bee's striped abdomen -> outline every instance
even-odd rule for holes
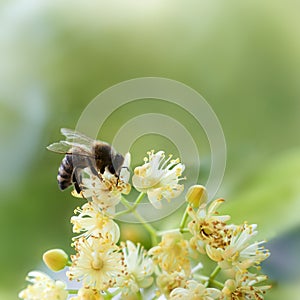
[[[57,181],[58,179],[58,184],[60,189],[63,190],[69,187],[72,183],[72,177],[73,169],[72,156],[70,155],[65,155],[58,170]]]

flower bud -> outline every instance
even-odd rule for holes
[[[228,297],[230,297],[235,290],[236,289],[236,285],[234,280],[233,279],[230,279],[226,280],[224,288],[222,290],[223,294]]]
[[[79,289],[77,297],[72,298],[70,299],[79,300],[103,300],[104,298],[100,293],[100,292],[95,289],[94,289],[90,287],[83,287]]]
[[[190,187],[186,194],[186,201],[190,203],[192,206],[196,208],[207,201],[207,193],[205,187],[201,185],[195,185]]]
[[[53,271],[57,271],[61,270],[67,265],[68,261],[68,255],[61,249],[53,249],[46,251],[43,255],[43,260],[49,269]]]

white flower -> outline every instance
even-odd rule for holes
[[[113,242],[116,243],[118,242],[120,235],[120,230],[118,225],[114,221],[104,214],[103,210],[99,206],[96,202],[88,202],[83,205],[81,209],[77,208],[74,213],[79,213],[78,215],[71,218],[71,222],[73,225],[73,232],[77,233],[84,232],[78,237],[83,236],[87,237],[91,236],[101,236],[99,235],[105,236],[109,233]]]
[[[217,289],[213,288],[206,288],[204,285],[193,280],[190,280],[186,282],[186,286],[184,287],[185,288],[181,287],[176,288],[171,292],[170,297],[171,300],[208,300],[219,299],[220,293],[221,292]]]
[[[161,208],[161,203],[160,201],[164,198],[170,201],[170,199],[174,198],[180,195],[183,190],[184,186],[178,183],[182,178],[180,178],[184,169],[184,165],[179,162],[180,159],[172,160],[170,155],[168,159],[165,159],[165,153],[162,151],[155,153],[152,151],[148,153],[149,158],[144,159],[145,163],[141,166],[135,168],[134,173],[132,180],[134,186],[138,191],[142,192],[147,193],[149,200],[155,208]]]
[[[271,285],[259,286],[255,285],[266,280],[268,276],[261,275],[257,275],[246,272],[237,272],[234,280],[229,278],[225,283],[224,287],[222,290],[222,294],[220,298],[222,300],[238,300],[236,299],[262,300],[264,299],[263,295],[265,294],[267,290],[271,288]]]
[[[151,259],[147,254],[143,247],[139,243],[136,247],[131,241],[127,241],[125,246],[123,243],[123,250],[125,266],[125,272],[118,278],[117,283],[118,287],[122,287],[122,295],[127,296],[132,294],[136,294],[141,288],[146,288],[153,284],[153,277],[151,276],[154,271],[154,267],[153,263]]]
[[[112,242],[109,236],[103,237],[94,237],[92,236],[87,239],[82,237],[75,241],[74,245],[77,252],[76,255],[71,256],[72,262],[72,266],[67,274],[70,280],[76,279],[78,280],[82,280],[84,285],[92,287],[99,290],[106,290],[109,288],[114,286],[117,277],[123,272],[124,266],[123,258],[118,246]]]
[[[224,269],[245,270],[252,266],[258,267],[260,263],[264,260],[269,257],[270,254],[268,250],[260,245],[265,241],[249,243],[253,236],[257,234],[256,227],[258,226],[255,224],[249,225],[245,223],[241,226],[231,225],[227,227],[229,229],[226,231],[226,245],[224,242],[224,247],[220,247],[216,248],[212,246],[208,245],[206,248],[207,253],[210,258],[218,262],[220,267]]]
[[[99,205],[101,209],[106,210],[110,208],[113,208],[120,202],[122,194],[128,194],[131,188],[130,184],[121,180],[121,179],[116,176],[105,170],[104,174],[100,174],[96,175],[91,172],[90,168],[86,168],[81,172],[82,180],[80,184],[81,192],[80,194],[77,194],[75,190],[73,191],[73,195],[79,197],[90,198]]]
[[[37,271],[33,271],[28,274],[26,280],[32,283],[26,289],[22,290],[19,294],[19,298],[27,300],[62,300],[67,299],[68,293],[66,290],[66,286],[64,282],[60,281],[56,281],[52,280],[49,276],[41,272]]]

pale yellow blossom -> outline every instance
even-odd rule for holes
[[[245,270],[251,267],[258,267],[259,269],[259,264],[264,260],[269,257],[270,254],[269,251],[260,245],[265,241],[251,243],[251,240],[257,233],[256,229],[257,225],[255,224],[250,225],[246,224],[239,226],[232,225],[227,227],[227,236],[223,238],[226,242],[223,247],[215,247],[211,245],[207,245],[206,250],[209,257],[213,260],[217,261],[219,265],[222,269],[234,269],[232,271]]]
[[[140,244],[135,245],[130,241],[126,241],[128,242],[122,244],[122,248],[124,257],[125,269],[124,273],[118,277],[117,282],[117,286],[122,289],[122,298],[129,298],[137,293],[142,288],[146,288],[152,285],[153,281],[152,275],[154,271],[154,267],[153,263],[151,259],[148,255],[146,251]]]
[[[33,271],[28,273],[27,279],[31,284],[27,286],[27,288],[23,290],[19,293],[19,298],[26,300],[66,300],[68,296],[68,292],[67,292],[65,283],[61,281],[55,281],[45,274],[41,272],[37,271]]]
[[[149,200],[155,208],[162,208],[161,200],[164,198],[170,201],[170,199],[177,197],[182,193],[184,186],[178,183],[183,178],[180,178],[184,169],[184,165],[179,162],[179,159],[171,159],[171,155],[165,160],[165,153],[162,151],[155,153],[152,151],[147,153],[149,157],[144,159],[145,163],[141,166],[136,167],[132,179],[133,184],[136,189],[141,192],[147,193]]]
[[[225,233],[224,235],[224,230],[226,230],[226,223],[231,217],[227,215],[218,215],[217,208],[225,201],[222,199],[215,200],[209,205],[205,202],[201,204],[196,212],[190,205],[188,212],[192,220],[188,225],[188,227],[193,236],[191,242],[192,248],[195,248],[202,253],[205,253],[205,249],[206,245],[210,245],[215,248],[224,247],[226,243],[226,239],[224,239]]]
[[[168,298],[171,292],[175,289],[179,287],[185,287],[188,279],[188,277],[183,271],[179,272],[175,271],[176,272],[169,273],[165,271],[163,271],[158,274],[156,281],[156,284],[159,290],[157,294],[161,294]]]
[[[77,233],[84,232],[78,237],[83,236],[87,237],[92,236],[98,236],[100,235],[105,236],[109,233],[113,242],[117,243],[119,239],[120,235],[120,230],[118,225],[108,216],[102,210],[97,203],[93,202],[87,202],[81,208],[77,208],[74,212],[79,214],[71,218],[71,222],[73,225],[73,232]]]
[[[264,295],[268,289],[272,287],[269,285],[264,285],[262,286],[256,285],[267,279],[267,276],[263,275],[257,275],[246,272],[237,272],[235,278],[236,279],[229,279],[225,282],[225,286],[222,290],[222,294],[220,297],[221,300],[238,300],[242,299],[253,300],[264,300]]]
[[[205,287],[204,285],[194,280],[189,280],[184,287],[180,287],[176,288],[171,292],[170,297],[171,300],[208,300],[219,299],[221,293],[218,289]]]
[[[154,262],[156,264],[163,270],[170,273],[174,271],[179,271],[183,270],[187,275],[190,274],[191,268],[190,261],[188,255],[188,241],[184,239],[182,234],[178,232],[171,232],[163,235],[162,240],[158,245],[154,247],[149,250],[149,255],[151,255]]]
[[[119,178],[108,171],[107,170],[102,174],[95,175],[89,168],[85,168],[81,173],[82,179],[80,184],[81,192],[80,194],[77,194],[75,190],[73,191],[73,195],[78,197],[82,197],[90,199],[99,205],[101,209],[106,210],[115,207],[120,201],[123,194],[129,194],[131,187],[129,183],[123,181]]]
[[[104,298],[99,291],[93,288],[87,286],[80,288],[78,291],[77,296],[69,298],[71,299],[69,300],[104,300]]]
[[[76,255],[71,256],[72,261],[72,265],[67,273],[69,279],[74,280],[72,279],[82,280],[84,285],[100,290],[106,290],[115,285],[117,277],[121,275],[124,270],[123,256],[118,246],[113,242],[109,236],[103,237],[94,237],[92,236],[87,239],[83,237],[76,240],[74,244],[76,252]]]

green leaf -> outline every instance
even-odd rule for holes
[[[299,279],[297,282],[289,283],[284,283],[278,286],[273,287],[270,291],[268,291],[265,297],[265,300],[273,300],[292,299],[299,299],[300,289],[300,284]]]
[[[300,150],[296,149],[274,159],[265,165],[257,167],[257,172],[252,179],[247,181],[244,188],[224,204],[221,208],[223,213],[229,213],[232,217],[232,222],[237,223],[241,223],[245,221],[258,224],[259,233],[257,237],[271,239],[295,227],[300,225],[300,219],[299,215],[300,207]]]

